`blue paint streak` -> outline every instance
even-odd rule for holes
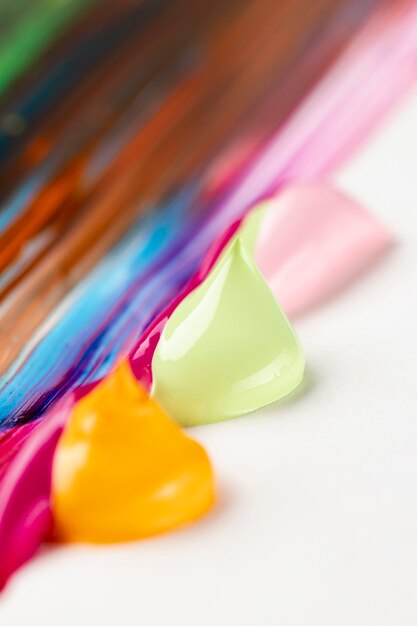
[[[59,386],[61,390],[64,378],[72,388],[81,382],[93,379],[109,370],[129,334],[148,318],[161,296],[159,292],[146,302],[153,285],[152,281],[134,297],[128,298],[124,310],[118,310],[115,318],[113,311],[128,293],[149,268],[178,238],[183,231],[188,212],[198,191],[196,185],[183,191],[164,207],[139,220],[132,232],[121,241],[69,297],[68,308],[23,364],[16,362],[0,379],[0,429],[12,425],[28,412],[37,398],[37,407],[47,406],[56,394],[47,390]],[[74,377],[70,373],[75,364]],[[147,304],[141,309],[141,303]]]

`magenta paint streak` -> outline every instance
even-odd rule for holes
[[[13,459],[16,455],[19,449],[24,442],[39,425],[40,421],[35,421],[27,424],[14,427],[0,434],[1,463],[0,468],[0,482]]]
[[[30,559],[50,533],[53,523],[50,502],[52,463],[55,449],[70,411],[74,403],[71,396],[63,401],[34,428],[10,463],[0,486],[0,589],[4,586],[11,574],[25,562]]]

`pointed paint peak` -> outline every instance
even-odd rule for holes
[[[96,543],[104,543],[131,540],[159,533],[196,519],[205,513],[212,503],[214,496],[214,484],[211,464],[203,448],[184,433],[162,410],[156,402],[148,397],[135,379],[127,362],[123,362],[87,396],[77,403],[59,441],[53,462],[51,497],[55,538],[67,542],[86,541]]]
[[[170,318],[161,336],[152,363],[154,381],[152,393],[165,409],[184,426],[218,421],[242,415],[279,399],[291,392],[303,380],[304,358],[295,333],[264,280],[243,240],[237,236],[228,247],[205,281],[182,301]]]
[[[248,250],[249,250],[254,256],[262,225],[270,206],[270,201],[264,201],[252,209],[243,221],[239,231],[239,236],[245,243]]]

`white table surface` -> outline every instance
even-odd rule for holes
[[[0,599],[0,624],[6,626],[38,625],[49,626],[213,625],[226,626],[417,626],[417,112],[417,90],[387,119],[383,126],[335,178],[336,182],[372,209],[395,233],[399,244],[381,264],[338,298],[295,324],[306,352],[308,372],[303,390],[290,400],[239,420],[192,430],[194,435],[207,446],[218,474],[219,500],[211,515],[195,526],[159,538],[117,547],[67,547],[47,550],[17,574]]]

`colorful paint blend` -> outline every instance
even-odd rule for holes
[[[37,418],[64,395],[83,384],[97,380],[133,348],[142,333],[192,277],[213,240],[234,220],[242,218],[250,207],[279,190],[286,183],[326,176],[340,156],[354,145],[382,113],[381,98],[388,104],[413,80],[416,19],[413,5],[406,2],[379,9],[379,1],[348,3],[332,0],[309,3],[304,27],[290,9],[293,2],[271,4],[262,2],[228,3],[198,2],[185,1],[184,11],[179,11],[175,1],[164,3],[164,11],[149,11],[150,3],[140,3],[142,13],[134,18],[124,5],[116,5],[122,16],[108,15],[97,23],[93,48],[98,68],[88,82],[80,72],[79,82],[57,106],[49,87],[44,89],[43,116],[7,144],[8,165],[2,170],[5,185],[3,209],[10,217],[0,241],[3,286],[0,290],[0,424],[3,429]],[[317,79],[323,74],[360,24],[359,32],[340,59],[295,112],[291,113]],[[71,76],[63,50],[42,69],[46,80],[53,68],[59,77]],[[213,173],[227,155],[235,164],[221,185],[213,185]],[[30,82],[9,100],[13,108],[35,88]],[[237,168],[233,149],[243,144],[246,151]],[[79,33],[83,47],[91,25],[88,20]],[[108,32],[115,32],[114,49],[107,41]],[[157,253],[152,250],[151,238],[158,241]],[[153,37],[157,23],[161,38]],[[179,30],[171,26],[176,15]],[[130,24],[129,36],[122,30]],[[134,29],[139,22],[141,37]],[[369,25],[361,25],[372,14]],[[387,74],[397,83],[386,81]]]
[[[200,517],[212,506],[215,491],[212,467],[205,451],[180,428],[240,416],[290,394],[302,381],[305,356],[288,318],[308,311],[333,295],[364,270],[390,246],[390,238],[382,226],[353,201],[317,180],[327,176],[417,75],[417,8],[414,2],[303,0],[295,12],[291,0],[274,4],[257,0],[224,3],[210,0],[126,3],[70,0],[63,14],[56,5],[30,42],[23,37],[31,15],[41,16],[51,1],[22,0],[29,13],[16,16],[8,2],[5,15],[13,26],[9,39],[21,58],[0,72],[0,214],[0,540],[0,585],[47,540],[105,543],[137,539],[169,530]],[[0,54],[10,54],[5,43]]]
[[[113,373],[91,388],[82,389],[54,410],[30,434],[10,463],[0,487],[0,541],[8,546],[0,562],[0,581],[4,584],[10,574],[37,550],[42,541],[52,536],[63,541],[109,542],[141,538],[195,519],[211,506],[214,492],[212,471],[205,452],[176,426],[146,394],[126,360]],[[322,269],[321,278],[314,283],[320,295],[334,266],[327,262],[335,240],[333,220],[341,212],[347,223],[367,225],[365,229],[338,230],[336,241],[341,244],[336,251],[345,260],[339,277],[342,282],[388,246],[389,239],[384,230],[358,205],[331,189],[318,185],[312,188],[311,200],[305,188],[288,188],[275,200],[254,209],[243,224],[235,223],[215,243],[185,292],[181,292],[153,328],[156,351],[149,340],[146,360],[152,357],[153,394],[181,425],[200,424],[239,416],[285,396],[299,385],[303,377],[304,359],[298,339],[242,240],[254,250],[258,250],[263,226],[271,209],[279,228],[266,231],[273,239],[288,231],[299,212],[319,211],[317,229],[308,229],[300,241],[295,237],[295,253],[302,256],[314,249],[316,261]],[[294,276],[294,286],[305,283],[309,268],[302,265]],[[314,202],[319,194],[328,198],[329,204]],[[345,245],[357,255],[345,256]],[[304,291],[310,305],[312,289]],[[286,210],[293,201],[294,211]],[[326,213],[330,205],[332,220]],[[288,260],[294,251],[289,247]]]

